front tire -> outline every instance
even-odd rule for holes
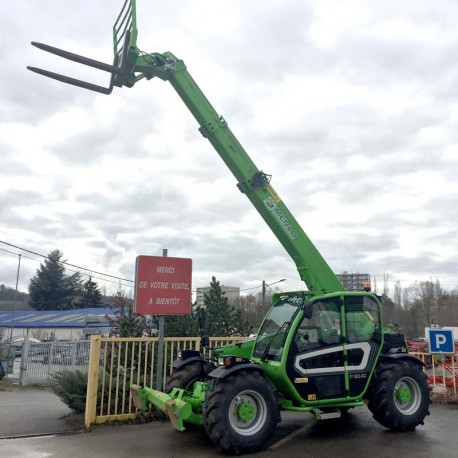
[[[191,392],[193,384],[198,381],[204,380],[209,373],[216,368],[210,363],[196,361],[177,369],[174,370],[167,381],[165,392],[170,393],[175,388],[180,388]]]
[[[429,389],[427,383],[426,376],[418,365],[408,361],[397,361],[399,362],[382,363],[377,370],[371,387],[372,391],[368,406],[373,415],[374,419],[384,426],[394,431],[413,431],[418,425],[423,424],[424,417],[429,414]]]
[[[214,444],[222,450],[237,454],[256,451],[265,446],[275,433],[279,419],[279,402],[276,388],[271,381],[256,371],[246,371],[242,370],[223,379],[215,379],[212,387],[207,395],[203,410],[205,430]]]

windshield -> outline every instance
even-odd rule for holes
[[[303,296],[287,296],[281,297],[279,302],[275,306],[271,308],[262,325],[257,337],[255,347],[252,356],[260,358],[264,356],[267,359],[280,361],[283,350],[284,342],[293,318],[295,314],[303,303]],[[265,348],[268,348],[267,353]]]

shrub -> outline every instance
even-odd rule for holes
[[[54,383],[51,387],[52,390],[73,412],[78,414],[85,413],[87,392],[87,374],[77,370],[65,370],[53,374],[52,378]],[[127,393],[130,385],[130,374],[123,380],[119,381],[115,375],[112,379],[112,383],[109,383],[110,374],[106,373],[105,387],[102,393],[102,375],[100,373],[97,398],[98,400],[97,409],[101,411],[101,404],[103,399],[104,410],[111,412],[115,412],[116,408],[119,412],[127,408],[128,398],[124,400],[125,404],[123,405],[123,399],[119,395],[117,398],[117,383],[120,382],[120,389],[126,389]],[[133,373],[135,381],[137,379],[137,375]]]
[[[87,374],[77,370],[65,370],[56,373],[52,376],[54,383],[51,387],[54,393],[58,395],[61,400],[75,413],[84,413],[86,404],[87,380]]]

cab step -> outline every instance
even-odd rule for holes
[[[339,418],[342,416],[341,411],[337,408],[333,409],[332,409],[324,411],[319,409],[313,409],[311,412],[315,417],[318,420],[322,420]]]

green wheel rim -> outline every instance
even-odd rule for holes
[[[237,406],[236,413],[238,418],[245,422],[249,421],[253,419],[255,413],[255,409],[253,405],[247,402],[242,402]]]

